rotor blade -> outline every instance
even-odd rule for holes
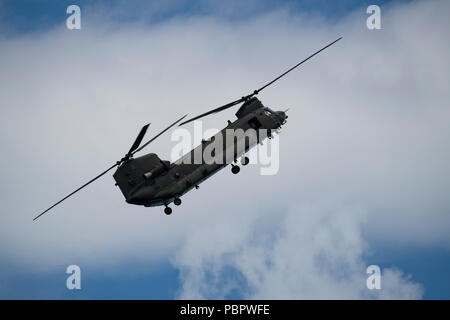
[[[128,155],[132,155],[134,150],[135,151],[138,148],[143,139],[148,128],[150,124],[146,124],[148,125],[143,126],[137,137],[134,142],[129,151],[127,154]]]
[[[342,36],[314,53],[294,66],[279,76],[262,87],[256,90],[255,89],[256,94],[258,93],[278,80],[296,68],[310,59],[321,52],[337,42],[342,39]]]
[[[82,189],[91,183],[98,179],[104,175],[119,164],[120,163],[117,163],[112,166],[83,185],[65,197],[47,209],[34,218],[33,221],[37,219],[56,206],[68,198]]]
[[[139,148],[131,153],[131,155],[132,155],[138,152],[144,148],[149,144],[155,140],[164,133],[174,126],[179,122],[184,119],[187,115],[188,114],[184,115],[184,116],[177,120],[165,129],[158,134],[143,145]]]
[[[248,95],[247,97],[243,97],[237,100],[222,106],[209,111],[198,116],[190,119],[181,123],[179,126],[181,126],[185,124],[193,121],[208,115],[216,113],[222,111],[238,104],[248,99]]]
[[[216,113],[222,111],[238,104],[247,100],[256,95],[261,91],[275,82],[296,68],[316,55],[332,45],[342,39],[342,36],[336,40],[330,43],[305,59],[300,62],[293,67],[286,71],[282,74],[265,85],[260,88],[256,90],[252,93],[237,100],[220,107],[214,109],[204,113],[198,116],[181,123],[180,126],[208,115]]]

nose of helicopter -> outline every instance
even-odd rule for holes
[[[283,124],[287,121],[285,120],[289,117],[285,114],[287,113],[283,111],[278,111],[275,113],[277,117],[280,121],[281,124]]]

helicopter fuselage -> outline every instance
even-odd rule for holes
[[[272,136],[272,131],[280,129],[286,121],[287,116],[281,111],[276,112],[266,107],[255,97],[243,104],[236,114],[238,119],[230,123],[210,139],[206,140],[176,161],[171,164],[167,161],[161,160],[156,154],[152,153],[136,158],[132,158],[122,164],[114,174],[114,179],[125,197],[127,203],[146,206],[166,206],[194,188],[198,188],[199,184],[216,173],[221,169],[239,158],[253,147],[267,138]],[[214,159],[209,158],[204,154],[208,149],[213,151],[207,154],[212,154]],[[230,136],[230,132],[236,132],[240,130],[241,135]],[[252,131],[254,139],[250,135],[242,134]]]

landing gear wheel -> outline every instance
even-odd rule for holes
[[[231,170],[233,174],[236,174],[240,172],[240,167],[236,165],[233,165]]]
[[[245,157],[242,157],[241,159],[241,163],[244,167],[245,166],[249,164],[249,159],[246,155]]]
[[[170,215],[172,213],[172,209],[169,207],[165,207],[164,212],[166,215]]]
[[[177,206],[181,205],[182,202],[180,198],[175,198],[174,200],[174,204]]]

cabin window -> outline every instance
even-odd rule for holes
[[[262,125],[256,117],[251,118],[248,122],[248,123],[252,128],[256,130],[262,127]]]

